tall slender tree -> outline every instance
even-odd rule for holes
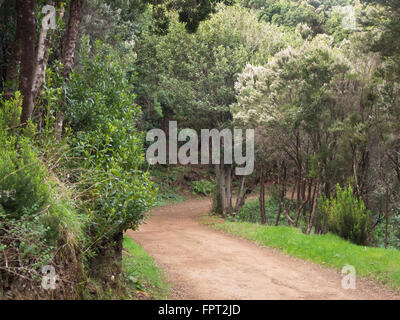
[[[17,6],[18,10],[17,25],[19,32],[16,36],[20,36],[20,40],[22,48],[21,53],[20,84],[20,90],[23,96],[23,100],[21,118],[21,122],[22,126],[26,126],[27,122],[30,118],[32,114],[34,105],[33,100],[32,88],[33,84],[36,58],[35,57],[36,24],[35,21],[35,0],[17,0]]]

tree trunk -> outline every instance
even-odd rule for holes
[[[232,167],[229,165],[227,169],[226,178],[226,199],[227,203],[226,204],[227,214],[228,214],[232,216],[233,215],[232,196]]]
[[[264,172],[264,168],[262,165],[260,173],[260,193],[259,197],[260,213],[261,224],[266,224],[267,220],[266,222],[265,203],[265,191]]]
[[[84,0],[71,0],[70,8],[70,12],[68,26],[65,38],[65,43],[63,59],[63,65],[64,63],[63,72],[64,78],[68,78],[71,71],[72,71],[74,60],[74,53],[76,45],[76,42],[79,30],[79,26],[81,21],[81,13],[83,5]]]
[[[317,207],[319,194],[320,184],[320,178],[319,176],[316,184],[316,188],[313,200],[313,205],[309,221],[307,230],[307,234],[310,234],[311,230],[313,226],[315,214]]]
[[[5,83],[5,98],[10,99],[18,88],[17,77],[18,79],[18,66],[20,62],[21,58],[22,48],[22,40],[21,25],[17,24],[15,38],[14,42],[12,46],[10,59],[8,63],[6,74]],[[20,13],[18,6],[18,3],[16,3],[17,11],[18,17]]]
[[[235,207],[235,213],[238,213],[243,205],[244,204],[245,190],[244,185],[245,187],[245,176],[242,176],[241,182],[237,196]]]
[[[62,73],[65,78],[68,79],[73,67],[74,61],[74,54],[79,30],[79,26],[81,21],[81,14],[84,0],[71,0],[70,9],[69,20],[67,29],[65,37],[65,42],[63,60],[63,64],[64,64]],[[64,119],[63,115],[60,111],[57,116],[56,125],[55,132],[56,130],[56,138],[58,142],[61,138],[63,127],[63,123]]]
[[[51,29],[49,30],[42,26],[40,33],[39,38],[37,49],[36,62],[36,66],[34,75],[33,92],[33,98],[35,103],[39,97],[41,88],[45,81],[45,77],[48,59],[49,50],[55,31]],[[62,10],[59,16],[61,20],[64,14],[64,13]],[[54,1],[49,1],[49,5],[54,5]]]
[[[295,227],[299,226],[298,225],[299,218],[302,210],[304,208],[308,201],[308,199],[305,199],[302,203],[299,208],[296,209],[295,219],[293,224],[294,224]]]
[[[387,189],[386,192],[386,200],[385,217],[385,238],[384,247],[387,248],[388,244],[388,234],[389,216],[389,193]]]
[[[282,196],[282,192],[280,192],[279,197],[279,204],[277,216],[275,223],[275,226],[278,226],[280,221],[280,217],[282,212],[282,202],[281,200]],[[278,170],[278,180],[276,184],[276,189],[279,190],[280,186],[280,173]]]
[[[278,215],[275,224],[277,227],[279,224],[280,216],[282,212],[283,211],[287,219],[288,217],[289,217],[286,209],[285,208],[284,199],[285,201],[286,193],[286,180],[287,176],[286,171],[286,166],[284,162],[282,165],[283,171],[282,175],[280,178],[281,184],[282,184],[280,196],[280,202],[279,206]],[[288,223],[290,224],[290,220],[288,218]]]
[[[296,204],[296,211],[300,205],[301,193],[302,176],[302,169],[299,165],[298,170],[299,174],[298,179],[297,191]]]
[[[118,286],[119,281],[118,281],[122,274],[122,260],[123,238],[123,232],[117,232],[110,238],[104,239],[98,247],[96,255],[90,260],[90,269],[92,274],[96,279],[100,280],[106,287],[110,286],[114,288]]]
[[[307,198],[307,206],[304,206],[303,211],[303,216],[305,223],[307,220],[307,209],[310,210],[311,210],[311,206],[313,202],[312,201],[312,191],[313,181],[311,177],[309,180],[308,188],[307,193],[308,191]]]
[[[223,163],[221,163],[220,166],[220,187],[221,205],[222,214],[225,218],[226,210],[226,202],[225,181],[225,177],[226,173],[225,172],[225,168]]]
[[[34,77],[35,63],[35,45],[36,35],[35,12],[35,0],[17,0],[18,12],[17,24],[21,34],[22,51],[21,54],[20,83],[19,85],[21,93],[23,96],[21,119],[21,125],[25,127],[32,114],[34,105],[32,91]]]

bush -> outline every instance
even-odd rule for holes
[[[8,279],[0,284],[0,300],[4,295],[15,294],[19,290],[26,290],[32,297],[36,297],[37,291],[31,291],[32,287],[39,288],[39,283],[42,276],[42,266],[50,264],[57,267],[64,277],[70,277],[66,273],[66,268],[59,265],[58,256],[65,251],[65,245],[60,247],[61,239],[70,246],[74,246],[78,242],[81,235],[81,221],[76,212],[68,193],[61,189],[61,185],[57,179],[52,179],[37,151],[33,146],[31,139],[13,134],[15,127],[19,125],[19,121],[13,116],[14,122],[10,122],[11,109],[7,107],[0,109],[0,250],[0,280]],[[74,268],[79,268],[80,260],[70,263],[67,267]],[[8,119],[8,124],[12,123],[12,127],[5,127],[4,119]],[[27,283],[20,283],[19,279],[30,279]],[[14,291],[9,289],[10,283],[14,286]],[[68,287],[72,290],[73,285],[69,283]],[[68,239],[62,238],[68,233]],[[2,105],[13,102],[10,100]],[[77,277],[75,271],[73,276]]]
[[[30,145],[28,139],[12,137],[0,136],[0,205],[8,216],[18,219],[22,216],[29,213],[34,208],[37,213],[43,209],[49,198],[49,189],[45,182],[46,172],[36,154]]]
[[[108,237],[117,232],[121,232],[129,228],[134,228],[144,220],[146,212],[151,205],[155,196],[155,190],[149,176],[140,169],[144,162],[143,137],[139,132],[136,125],[141,113],[140,109],[134,102],[133,89],[127,78],[118,55],[97,41],[92,49],[85,45],[80,53],[82,57],[79,67],[72,73],[70,82],[67,89],[67,97],[68,105],[65,116],[67,121],[72,127],[74,134],[69,141],[70,145],[70,164],[72,182],[77,183],[80,190],[84,192],[91,218],[92,230],[96,229],[95,236],[102,236],[106,231]]]
[[[210,195],[214,187],[214,185],[212,182],[205,180],[202,179],[202,180],[192,182],[191,184],[192,186],[193,192],[206,196]]]
[[[362,199],[355,198],[351,186],[343,189],[338,185],[337,188],[336,196],[331,195],[330,198],[320,198],[318,210],[316,218],[316,231],[323,233],[330,232],[359,245],[366,245],[369,241],[368,228],[370,224],[370,213],[366,208]]]
[[[233,220],[238,221],[257,223],[261,223],[260,210],[260,205],[258,199],[249,199],[243,206]],[[274,197],[270,197],[265,206],[265,213],[269,224],[275,223],[275,222],[279,208],[279,199]],[[285,219],[281,217],[280,225],[284,225],[287,224]]]

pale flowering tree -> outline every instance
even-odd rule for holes
[[[349,69],[348,62],[332,45],[332,38],[322,35],[297,48],[288,47],[276,54],[274,58],[263,67],[248,65],[239,77],[235,87],[238,102],[231,107],[235,123],[245,126],[253,125],[257,127],[258,139],[265,141],[259,144],[259,163],[275,174],[279,192],[281,204],[276,223],[278,223],[281,211],[284,212],[289,224],[297,225],[301,211],[305,209],[307,203],[310,214],[307,223],[309,233],[312,227],[318,198],[321,191],[323,178],[328,174],[329,163],[334,155],[337,136],[328,129],[334,124],[338,107],[333,98],[330,89],[337,80],[345,78]],[[297,203],[294,217],[290,217],[290,209],[283,205],[290,177],[293,177],[292,199],[297,192]],[[324,188],[330,189],[329,183],[324,180]]]

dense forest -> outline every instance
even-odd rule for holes
[[[177,121],[180,129],[255,129],[255,170],[250,176],[235,176],[236,163],[207,166],[208,181],[199,180],[194,187],[213,198],[212,213],[230,221],[249,221],[271,226],[285,225],[309,235],[332,233],[357,245],[400,250],[400,2],[396,0],[166,0],[4,0],[0,8],[0,299],[89,299],[128,296],[129,279],[123,268],[123,232],[137,229],[147,219],[149,210],[156,205],[167,179],[161,174],[169,165],[150,166],[146,161],[146,132],[157,127],[168,133],[168,121]],[[49,291],[41,287],[43,266],[53,266],[57,271],[57,289]],[[259,197],[255,203],[248,199],[255,194]]]

